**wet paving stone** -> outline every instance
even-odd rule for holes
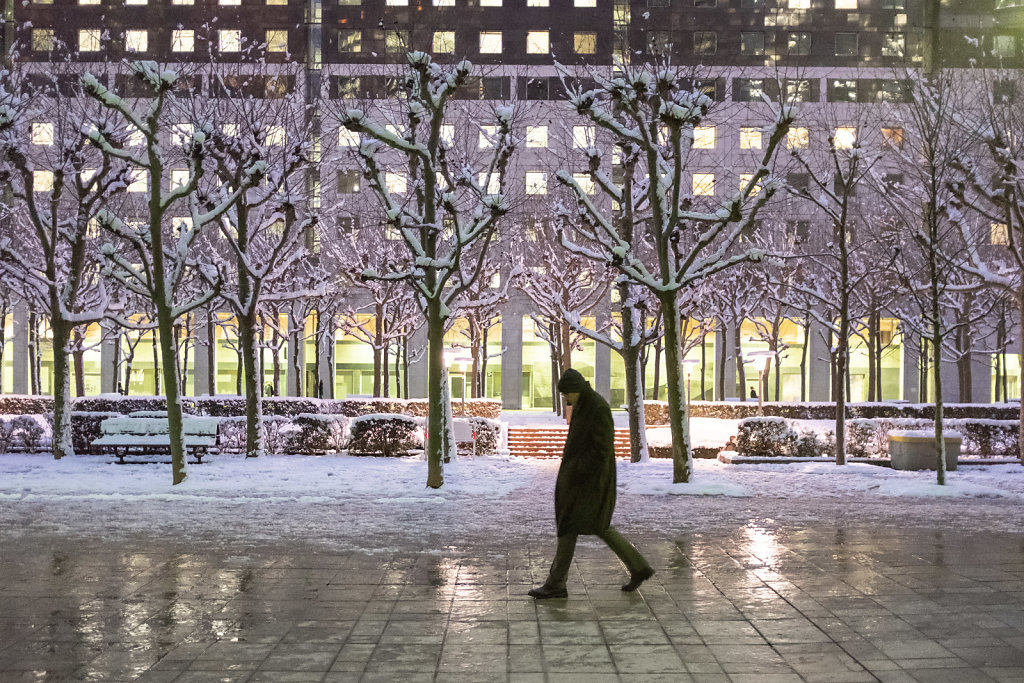
[[[0,682],[101,681],[108,683],[301,683],[450,681],[524,683],[628,681],[697,683],[1015,682],[1024,680],[1024,562],[1019,535],[868,528],[812,529],[783,526],[699,534],[633,534],[659,572],[634,595],[617,589],[625,575],[611,554],[597,543],[581,543],[565,600],[535,601],[524,594],[545,577],[551,539],[515,545],[509,540],[438,551],[392,547],[383,553],[333,553],[289,542],[250,548],[203,548],[163,541],[82,544],[67,538],[4,538],[0,558]]]

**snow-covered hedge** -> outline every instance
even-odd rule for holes
[[[291,438],[299,429],[286,417],[265,415],[263,419],[264,439],[264,447],[267,454],[279,454],[289,451]],[[244,416],[234,416],[220,419],[218,430],[218,449],[224,452],[241,453],[245,451],[246,435],[246,420]]]
[[[796,455],[798,435],[791,427],[788,420],[780,417],[752,417],[741,420],[738,424],[738,429],[736,439],[736,450],[739,455],[757,457],[791,457]]]
[[[351,421],[350,430],[351,434],[347,452],[354,455],[380,455],[387,457],[407,455],[409,450],[423,448],[424,439],[423,435],[424,423],[422,419],[404,415],[390,414],[369,414],[356,417]]]
[[[476,455],[496,455],[499,449],[501,440],[502,425],[501,421],[480,417],[470,417],[468,418],[455,418],[459,421],[468,421],[476,435]],[[460,454],[473,454],[473,441],[459,441],[457,445]]]
[[[848,404],[848,415],[852,418],[877,419],[934,419],[934,405],[924,404],[873,402]],[[694,401],[690,403],[690,416],[700,418],[739,419],[758,416],[758,405],[756,400],[742,401]],[[784,403],[766,402],[763,407],[765,416],[780,417],[791,419],[835,420],[834,404],[825,402]],[[1018,403],[1003,404],[945,404],[944,416],[948,419],[979,419],[1016,420],[1019,410]],[[648,425],[668,425],[668,412],[667,403],[662,401],[645,401],[645,420]]]
[[[118,417],[120,413],[108,412],[96,412],[74,411],[71,415],[72,443],[76,454],[86,454],[91,452],[91,444],[102,435],[101,423],[111,417]]]
[[[0,415],[42,414],[52,412],[53,408],[53,399],[49,396],[43,396],[10,394],[8,395],[0,395]]]
[[[16,450],[24,452],[38,452],[45,446],[49,446],[52,430],[46,414],[27,414],[25,415],[0,415],[0,454]]]
[[[289,453],[309,455],[320,455],[332,452],[339,452],[345,448],[348,442],[350,418],[343,415],[302,413],[293,418],[292,423],[297,429],[291,436],[288,448]]]
[[[351,417],[372,414],[402,414],[415,417],[426,417],[428,413],[428,404],[426,399],[359,398],[347,398],[339,401],[341,413]],[[452,401],[452,411],[455,416],[469,416],[499,419],[501,415],[501,401],[494,399],[457,399]]]

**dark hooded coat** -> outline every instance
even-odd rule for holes
[[[577,371],[570,369],[564,373],[557,387],[561,393],[580,392],[579,400],[572,408],[570,424],[555,489],[555,513],[558,535],[577,534],[598,534],[609,528],[616,500],[616,468],[614,452],[614,425],[609,405]]]

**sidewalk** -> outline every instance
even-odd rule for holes
[[[414,544],[379,543],[379,552],[328,552],[304,542],[265,542],[258,548],[211,536],[179,543],[136,536],[113,542],[85,542],[63,533],[0,537],[0,681],[223,682],[463,681],[702,682],[1024,681],[1024,555],[1020,535],[936,529],[875,528],[867,519],[861,524],[798,526],[754,523],[704,532],[668,529],[641,534],[625,529],[659,571],[637,594],[623,594],[617,586],[627,578],[607,548],[582,538],[566,599],[536,603],[524,593],[543,580],[554,540],[542,537],[525,543],[497,534],[490,540],[429,552]]]

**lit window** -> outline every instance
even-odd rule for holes
[[[385,52],[388,54],[400,54],[406,52],[409,48],[410,43],[409,38],[409,31],[401,30],[390,30],[385,32]]]
[[[502,0],[480,0],[479,5],[481,7],[502,7]]]
[[[266,0],[266,5],[272,5],[285,6],[288,4],[288,0]]]
[[[493,147],[498,131],[497,125],[482,125],[480,129],[478,144],[479,149],[484,149]]]
[[[715,173],[694,173],[692,179],[692,193],[696,196],[713,196],[715,193]]]
[[[148,172],[144,169],[133,169],[130,173],[129,183],[127,191],[133,193],[142,193],[147,191],[148,187]]]
[[[787,132],[787,147],[790,149],[804,149],[809,147],[809,129],[805,127],[791,127]]]
[[[835,9],[840,10],[858,10],[858,0],[835,0]]]
[[[528,126],[526,129],[526,147],[546,148],[548,145],[548,126],[544,125],[538,126]]]
[[[360,137],[358,132],[343,127],[339,129],[338,136],[338,146],[347,147],[357,147],[360,143]]]
[[[386,5],[391,6],[408,6],[409,3],[408,0],[386,0]]]
[[[221,126],[221,130],[223,134],[230,137],[235,137],[239,135],[240,129],[239,125],[235,123],[228,123]]]
[[[993,36],[992,47],[992,52],[993,56],[1003,59],[1011,59],[1015,57],[1016,53],[1016,38],[1012,35],[998,35]]]
[[[170,179],[170,189],[175,190],[187,186],[190,176],[188,169],[172,169]]]
[[[98,172],[98,169],[94,168],[85,168],[79,173],[80,180],[83,184],[87,185],[91,182]]]
[[[148,0],[125,0],[125,5],[131,6],[132,5],[144,5],[148,4]]]
[[[451,54],[455,52],[455,31],[435,31],[433,34],[432,48],[434,53],[443,54]]]
[[[902,57],[905,55],[906,41],[906,37],[904,33],[884,33],[882,37],[882,56],[887,57]]]
[[[699,55],[712,55],[717,53],[717,33],[713,31],[695,31],[693,35],[694,48],[694,52]]]
[[[549,7],[549,0],[527,0],[527,7]]]
[[[49,51],[54,49],[54,33],[53,29],[32,29],[32,49],[35,51]]]
[[[716,144],[716,128],[713,126],[702,126],[693,128],[693,149],[714,149]]]
[[[539,171],[526,171],[526,195],[543,195],[547,194],[547,173]]]
[[[577,125],[572,127],[572,142],[573,148],[580,149],[587,149],[594,146],[595,142],[596,130],[594,126],[582,125]]]
[[[171,125],[171,141],[173,145],[182,146],[191,143],[194,131],[193,125],[189,123],[179,123]]]
[[[811,100],[812,92],[811,81],[807,79],[793,79],[785,81],[785,93],[787,101],[792,102],[806,102]]]
[[[98,0],[78,0],[78,4],[81,5],[100,5],[102,1]]]
[[[548,54],[550,50],[549,35],[549,31],[528,31],[526,43],[527,54]]]
[[[338,51],[341,53],[357,53],[361,51],[361,38],[362,34],[361,30],[355,29],[338,30]]]
[[[902,127],[882,127],[881,130],[883,147],[891,149],[902,149],[904,141],[904,131]]]
[[[101,33],[100,29],[81,29],[79,32],[78,48],[80,52],[95,52],[100,50],[100,39]]]
[[[500,194],[500,178],[499,174],[495,173],[488,174],[487,172],[481,172],[478,176],[478,183],[485,194],[491,195]]]
[[[407,181],[405,173],[393,172],[385,172],[385,184],[388,192],[394,194],[405,194],[407,190]]]
[[[481,54],[501,54],[502,50],[502,32],[480,32],[479,37],[479,50]]]
[[[574,7],[581,8],[593,8],[597,6],[596,0],[574,0]]]
[[[131,147],[136,147],[146,145],[146,139],[144,133],[141,131],[136,129],[131,131],[128,135],[127,141],[127,145]]]
[[[596,33],[592,32],[576,32],[574,35],[574,52],[577,54],[596,54]]]
[[[810,54],[811,44],[811,33],[805,32],[791,32],[787,34],[787,53],[792,56],[806,56]]]
[[[810,0],[787,0],[787,8],[790,9],[803,10],[810,9]]]
[[[284,146],[286,141],[285,127],[276,125],[267,127],[265,142],[266,146]]]
[[[758,128],[740,127],[740,149],[751,149],[758,150],[762,148],[762,131]]]
[[[744,191],[754,178],[754,173],[741,173],[739,177],[739,189],[742,193]],[[750,196],[756,196],[760,190],[760,185],[755,185],[751,191]]]
[[[35,192],[48,192],[53,190],[54,184],[54,175],[52,171],[41,170],[33,171],[33,188]]]
[[[50,146],[54,144],[54,127],[53,123],[45,122],[31,124],[31,140],[32,144]]]
[[[218,4],[224,6],[236,6],[241,4],[240,0],[218,0]]]
[[[194,52],[195,36],[194,30],[172,30],[171,48],[172,52]]]
[[[270,29],[266,31],[267,52],[287,52],[288,48],[288,34],[287,30],[275,29]]]
[[[433,5],[437,7],[455,7],[455,0],[433,0]]]
[[[836,149],[852,149],[856,143],[857,135],[856,127],[844,127],[835,128],[834,143]]]
[[[172,0],[171,4],[174,5],[190,5],[188,6],[194,5],[194,0]]]
[[[218,35],[219,40],[218,45],[220,52],[239,52],[241,49],[241,30],[237,29],[231,29],[227,30],[219,30]]]
[[[1009,234],[1007,224],[998,222],[994,222],[990,224],[990,244],[1001,246],[1009,246]]]
[[[595,183],[588,173],[573,173],[573,179],[580,187],[585,194],[591,195],[595,194],[596,190]]]
[[[455,143],[455,126],[452,124],[442,124],[440,132],[440,139],[451,148]]]

